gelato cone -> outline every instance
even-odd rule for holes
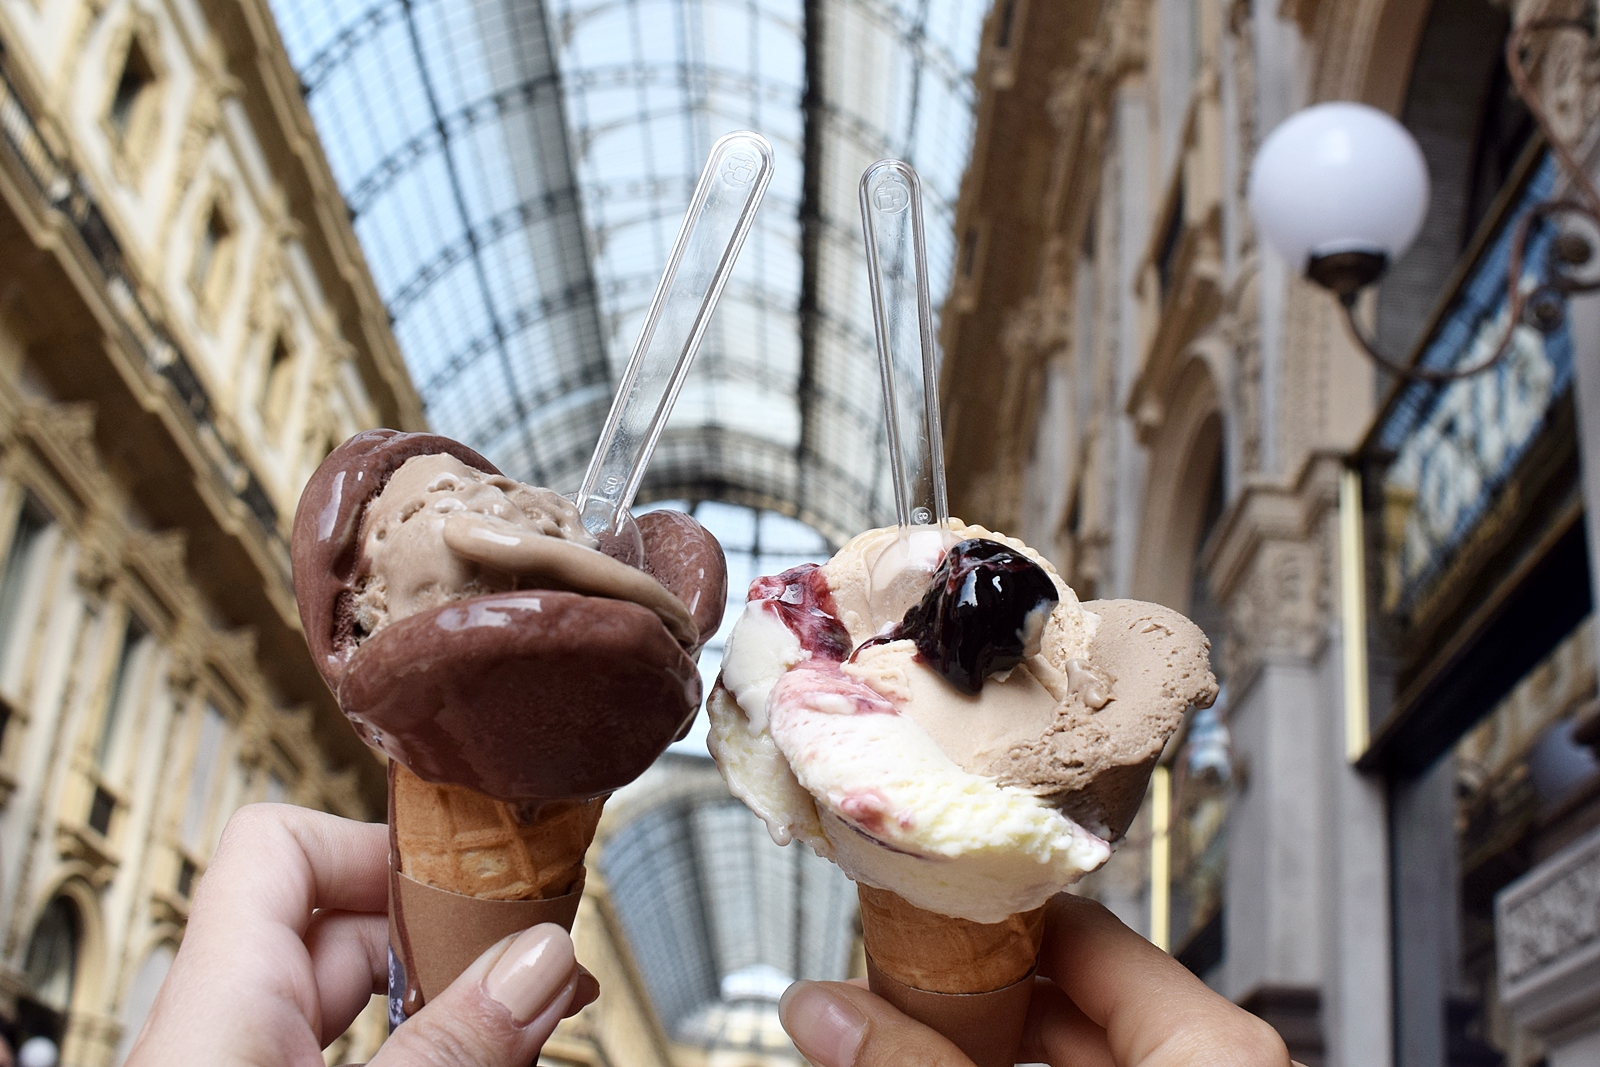
[[[720,545],[687,514],[660,511],[641,517],[629,560],[606,555],[564,496],[507,478],[466,446],[435,435],[376,430],[357,435],[332,452],[308,483],[295,518],[293,549],[296,595],[307,640],[322,675],[361,737],[390,757],[391,905],[391,1021],[397,1024],[444,988],[491,943],[539,922],[572,925],[584,882],[583,859],[609,792],[634,779],[689,727],[701,699],[696,655],[719,624],[727,580]]]
[[[583,885],[583,857],[597,827],[604,800],[559,801],[541,805],[517,806],[456,785],[428,783],[397,763],[392,772],[392,821],[402,874],[415,881],[451,892],[488,900],[546,899],[563,896]]]
[[[395,989],[403,988],[402,1011],[408,1015],[442,991],[487,945],[535,924],[552,922],[571,930],[585,878],[584,855],[594,835],[605,800],[557,801],[542,805],[514,805],[459,786],[426,782],[398,763],[390,763],[391,878],[390,883],[391,947],[395,955]]]
[[[1043,933],[1043,907],[993,924],[980,924],[919,909],[891,892],[862,883],[858,887],[870,988],[909,1016],[945,1035],[980,1067],[1012,1067],[1029,1004],[1032,978]]]
[[[1216,695],[1205,634],[1180,614],[1158,605],[1128,601],[1081,602],[1045,559],[1019,541],[951,519],[951,526],[872,530],[855,537],[828,561],[757,580],[725,650],[721,675],[709,701],[711,750],[732,793],[763,819],[778,844],[798,838],[858,883],[872,989],[954,1041],[982,1067],[1015,1062],[1048,900],[1106,860],[1138,810],[1150,773],[1188,706],[1206,706]]]
[[[981,924],[918,909],[895,894],[863,883],[857,886],[867,954],[880,972],[916,989],[939,993],[983,993],[1006,988],[1033,971],[1043,933],[1044,908],[1013,916],[999,923]]]

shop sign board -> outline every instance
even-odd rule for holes
[[[1507,355],[1490,371],[1448,383],[1411,382],[1387,411],[1374,439],[1380,450],[1394,458],[1382,475],[1385,579],[1383,609],[1406,615],[1427,598],[1473,530],[1488,513],[1572,380],[1572,343],[1565,323],[1549,334],[1519,324]],[[1489,357],[1504,335],[1508,314],[1507,269],[1516,222],[1531,205],[1549,197],[1555,176],[1554,160],[1547,157],[1527,182],[1514,209],[1506,212],[1500,227],[1460,286],[1454,305],[1437,324],[1420,360],[1423,366],[1439,369],[1470,365]],[[1558,230],[1547,219],[1534,227],[1525,250],[1522,289],[1528,293],[1547,278],[1549,247]]]

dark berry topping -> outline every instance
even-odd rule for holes
[[[816,564],[805,564],[774,576],[757,578],[749,587],[748,599],[751,603],[764,602],[797,637],[802,648],[812,653],[813,658],[839,662],[851,653],[851,641],[848,632],[836,616],[836,608],[821,567]]]
[[[993,540],[969,539],[954,545],[934,573],[930,586],[920,603],[909,609],[892,636],[913,641],[921,658],[959,690],[973,694],[980,693],[985,677],[1014,668],[1025,656],[1037,652],[1046,619],[1059,598],[1055,585],[1044,570],[1025,556]]]

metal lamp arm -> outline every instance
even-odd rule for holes
[[[1523,99],[1578,199],[1547,200],[1533,206],[1519,221],[1514,234],[1507,267],[1507,319],[1505,331],[1491,355],[1468,367],[1438,370],[1402,364],[1384,355],[1363,333],[1354,316],[1355,290],[1339,293],[1350,334],[1376,363],[1398,377],[1441,384],[1477,375],[1493,368],[1505,357],[1525,314],[1531,313],[1534,326],[1548,331],[1558,325],[1562,316],[1561,302],[1568,294],[1600,290],[1600,277],[1587,280],[1572,277],[1565,269],[1587,263],[1593,253],[1587,241],[1578,236],[1556,241],[1551,262],[1555,277],[1526,294],[1521,285],[1526,248],[1534,223],[1551,216],[1565,214],[1579,215],[1600,231],[1600,193],[1581,167],[1570,145],[1560,138],[1551,124],[1543,102],[1529,79],[1520,54],[1533,33],[1577,29],[1593,37],[1596,29],[1593,18],[1546,17],[1532,19],[1513,29],[1506,44],[1506,66],[1519,95]]]

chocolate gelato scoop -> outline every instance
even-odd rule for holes
[[[437,435],[374,430],[356,435],[330,454],[309,481],[295,516],[292,549],[295,587],[305,634],[319,670],[362,737],[427,781],[459,785],[507,801],[581,800],[604,795],[637,777],[692,721],[702,695],[694,656],[720,623],[727,573],[720,546],[702,526],[680,512],[653,512],[637,519],[646,556],[639,569],[602,554],[564,497],[508,479],[472,449]]]

